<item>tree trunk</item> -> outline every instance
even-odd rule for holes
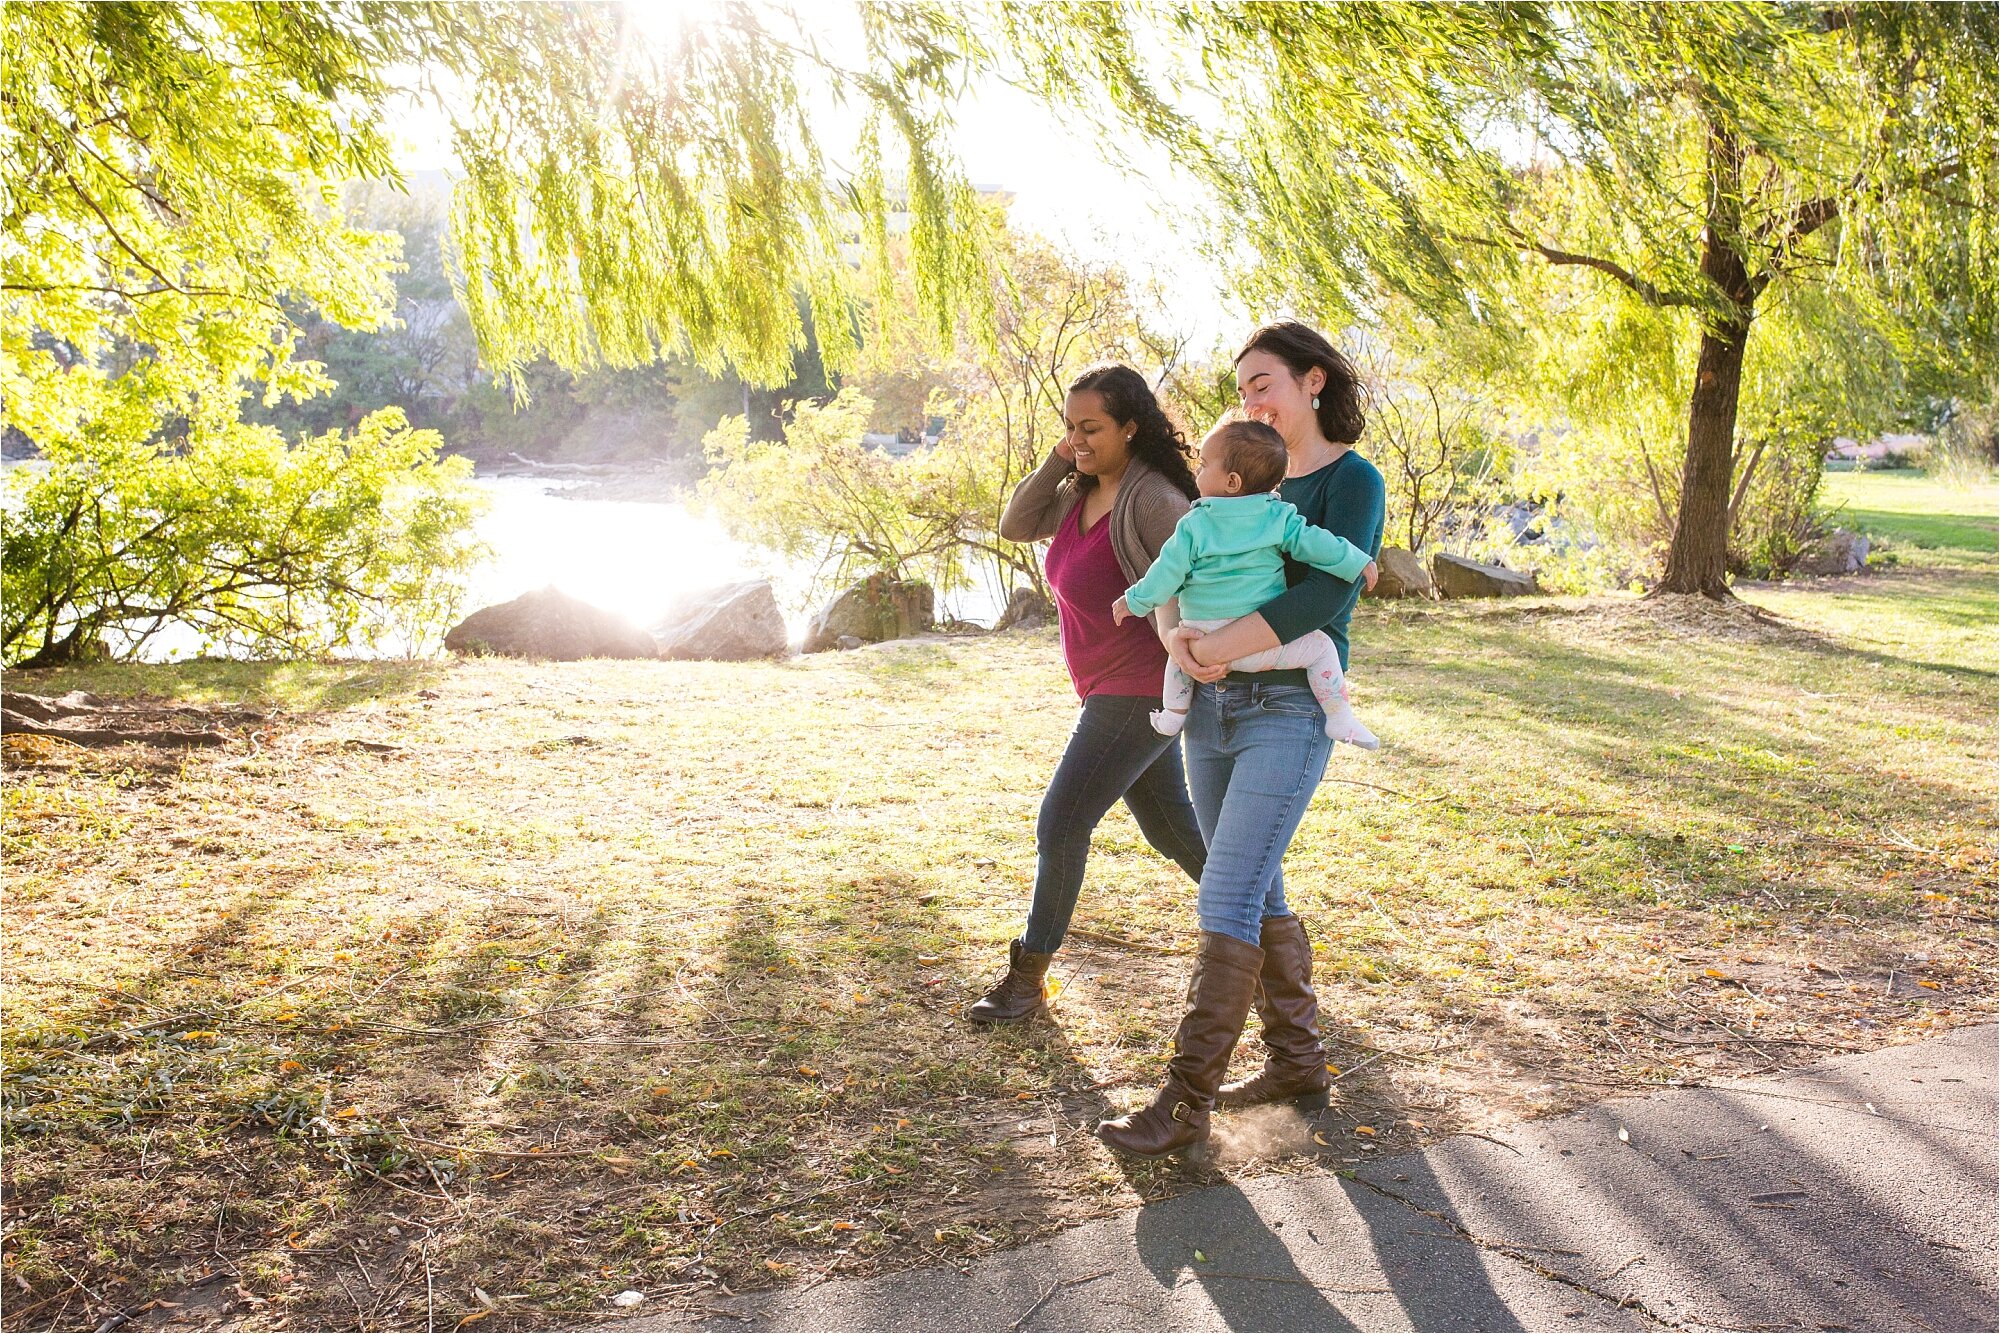
[[[1750,325],[1745,323],[1703,330],[1690,405],[1686,456],[1677,519],[1668,554],[1665,576],[1656,592],[1700,593],[1720,601],[1732,598],[1726,579],[1734,441],[1741,373]]]
[[[1677,519],[1669,548],[1665,576],[1656,593],[1699,593],[1722,602],[1732,599],[1726,580],[1734,441],[1742,368],[1756,298],[1741,250],[1741,181],[1743,156],[1732,131],[1711,118],[1707,154],[1707,202],[1701,268],[1713,291],[1723,299],[1723,310],[1705,315],[1689,412],[1687,446]]]

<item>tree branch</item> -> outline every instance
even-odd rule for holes
[[[1564,250],[1535,241],[1517,231],[1511,239],[1453,236],[1454,240],[1496,248],[1526,250],[1538,255],[1553,265],[1587,267],[1606,274],[1655,307],[1692,307],[1701,304],[1698,298],[1689,294],[1666,291],[1614,261],[1595,256]]]

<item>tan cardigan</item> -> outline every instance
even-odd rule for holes
[[[1191,502],[1166,475],[1135,458],[1130,460],[1107,518],[1114,555],[1129,584],[1137,582],[1147,571]],[[1078,474],[1073,463],[1052,450],[1038,468],[1017,486],[1000,520],[999,533],[1004,540],[1023,543],[1052,538],[1084,494],[1075,483]],[[1169,600],[1151,614],[1162,638],[1179,623],[1178,600]]]

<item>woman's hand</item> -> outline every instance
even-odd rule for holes
[[[1182,624],[1172,632],[1167,645],[1170,657],[1176,666],[1193,680],[1204,683],[1212,683],[1225,677],[1229,671],[1227,663],[1210,666],[1197,662],[1192,651],[1192,643],[1204,637],[1204,632]]]
[[[1377,562],[1371,559],[1361,573],[1364,591],[1373,592],[1379,576],[1379,568]]]
[[[1133,614],[1124,595],[1120,595],[1112,605],[1111,612],[1115,625],[1122,625],[1124,621],[1130,618]]]
[[[1068,434],[1066,433],[1054,444],[1053,451],[1057,456],[1065,461],[1073,464],[1075,460],[1075,452],[1069,442]]]

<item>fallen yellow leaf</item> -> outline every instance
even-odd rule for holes
[[[361,1109],[356,1105],[350,1105],[334,1114],[336,1119],[350,1119],[361,1115]]]
[[[1916,985],[1933,990],[1941,990],[1940,984],[1934,981],[1925,979],[1919,979]]]
[[[1365,1125],[1357,1125],[1354,1129],[1354,1133],[1371,1137],[1376,1136],[1377,1132],[1373,1127]]]
[[[300,1061],[288,1059],[281,1062],[278,1068],[281,1073],[288,1073],[300,1071],[304,1068]]]

